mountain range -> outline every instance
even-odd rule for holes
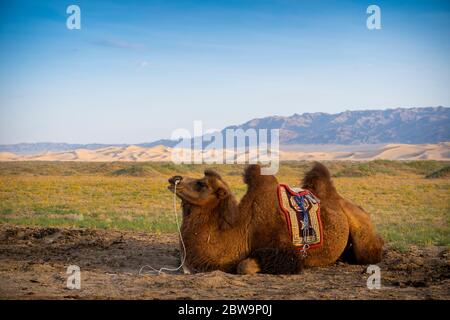
[[[275,128],[280,129],[280,145],[301,144],[333,144],[344,145],[367,144],[396,143],[415,144],[434,143],[450,141],[450,108],[438,107],[428,107],[426,108],[402,108],[382,110],[347,111],[336,114],[329,114],[320,112],[297,114],[287,117],[274,116],[251,120],[241,125],[228,127],[233,129],[264,128],[270,129]]]
[[[235,125],[224,128],[223,131],[227,129],[280,129],[280,146],[309,145],[348,145],[346,146],[373,144],[429,144],[450,141],[450,108],[440,106],[438,107],[410,108],[402,108],[379,110],[346,111],[335,114],[330,114],[321,112],[297,114],[290,116],[272,116],[254,119],[239,125]],[[6,152],[21,155],[37,154],[47,152],[62,152],[80,149],[95,150],[113,147],[118,148],[126,148],[133,145],[127,144],[78,144],[56,143],[18,143],[20,144],[0,145],[0,152]],[[174,147],[178,141],[164,139],[146,143],[135,144],[134,146],[145,148],[150,148],[161,145],[167,147]]]

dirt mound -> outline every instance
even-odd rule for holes
[[[438,247],[410,247],[406,254],[388,248],[384,254],[384,261],[380,263],[382,288],[378,290],[369,290],[366,285],[367,279],[366,266],[349,265],[339,262],[331,267],[308,269],[299,275],[267,275],[243,276],[228,274],[219,271],[189,275],[179,273],[167,274],[137,274],[143,265],[149,264],[156,268],[164,266],[177,267],[179,259],[177,234],[153,234],[102,230],[23,227],[0,224],[0,298],[37,299],[95,299],[99,298],[148,299],[332,299],[450,299],[450,250]],[[66,270],[69,265],[78,265],[81,270],[81,290],[70,290],[66,288],[67,278]]]

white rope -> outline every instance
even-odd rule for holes
[[[155,273],[160,274],[164,272],[164,271],[175,272],[180,270],[183,266],[185,262],[186,258],[186,249],[184,241],[181,232],[176,205],[177,207],[176,196],[176,188],[179,181],[177,178],[174,183],[174,190],[173,205],[176,221],[178,231],[183,249],[183,253],[184,253],[181,260],[181,264],[176,268],[164,267],[159,268],[161,269],[156,269],[150,265],[145,265],[141,267],[139,271],[139,275],[141,275],[143,270],[146,268],[148,268],[152,270],[146,272],[149,273]]]

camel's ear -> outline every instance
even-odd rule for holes
[[[221,176],[215,171],[211,169],[207,169],[204,171],[204,175],[208,177],[212,177],[216,178],[221,179]]]
[[[221,188],[220,186],[216,192],[217,195],[220,200],[222,200],[226,198],[229,194],[228,190],[222,187]]]
[[[219,225],[221,230],[225,230],[235,225],[237,221],[238,217],[238,206],[237,202],[232,194],[230,194],[228,190],[221,188],[220,189],[222,194],[218,193],[219,198],[221,196],[223,197],[219,203],[218,209]],[[225,190],[226,194],[225,196],[222,192]]]

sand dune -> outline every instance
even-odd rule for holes
[[[8,152],[0,152],[0,161],[15,161],[18,156],[16,154]]]
[[[435,144],[423,144],[419,145],[399,144],[373,145],[347,146],[326,145],[320,146],[306,146],[308,145],[282,147],[279,154],[281,160],[344,160],[363,161],[379,159],[394,160],[450,160],[450,142]],[[137,146],[119,147],[110,147],[94,150],[82,149],[60,152],[47,152],[35,155],[19,155],[8,152],[0,152],[0,161],[96,161],[100,162],[123,161],[171,161],[174,149],[160,145],[155,147],[147,148]],[[231,150],[225,150],[226,158],[235,157],[241,161],[247,158],[254,159],[257,153],[242,150],[235,155]],[[212,149],[204,152],[198,151],[192,152],[193,156],[201,158],[205,161],[212,160],[216,155]],[[179,152],[180,148],[175,150]]]

